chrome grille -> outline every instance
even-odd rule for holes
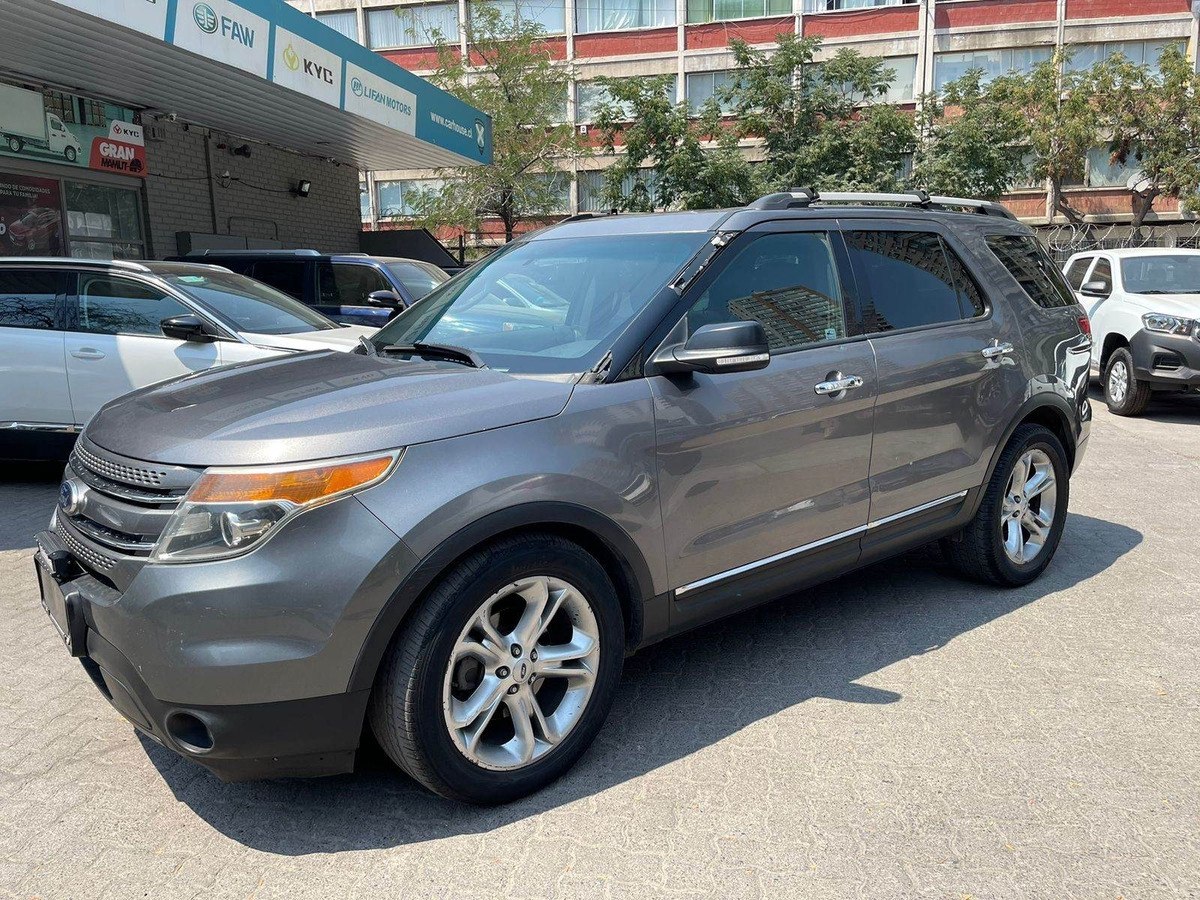
[[[113,480],[140,485],[160,485],[167,472],[160,470],[145,468],[137,468],[100,458],[87,450],[81,443],[77,443],[74,452],[85,466],[94,471]]]

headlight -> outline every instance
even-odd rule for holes
[[[193,485],[165,527],[149,559],[154,562],[193,562],[221,559],[239,555],[257,547],[288,520],[312,508],[375,485],[388,476],[401,456],[401,450],[388,453],[300,464],[254,468],[247,467],[209,468]]]
[[[1187,336],[1195,334],[1200,324],[1196,320],[1158,313],[1149,313],[1142,316],[1143,324],[1147,330],[1162,333]]]

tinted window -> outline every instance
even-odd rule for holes
[[[366,305],[368,295],[373,291],[393,290],[392,286],[379,271],[370,266],[354,264],[321,264],[318,269],[318,303],[323,306],[361,306]]]
[[[167,281],[198,300],[234,325],[238,331],[263,334],[292,334],[337,327],[334,323],[316,311],[287,295],[251,278],[239,274],[223,272],[192,271],[162,275]]]
[[[255,263],[250,273],[253,277],[301,301],[305,300],[305,279],[307,267],[303,262],[264,260]]]
[[[578,373],[595,366],[633,319],[670,283],[677,273],[712,237],[707,233],[654,233],[629,235],[601,235],[516,241],[474,265],[395,318],[371,339],[379,346],[420,341],[455,344],[475,350],[492,369],[520,373]]]
[[[1120,261],[1124,290],[1131,293],[1150,294],[1191,294],[1200,293],[1200,254],[1179,253],[1126,258]]]
[[[951,268],[939,237],[931,233],[896,231],[850,231],[845,236],[863,295],[863,319],[867,334],[960,320],[963,316]]]
[[[67,277],[66,273],[11,270],[0,270],[0,327],[13,327],[52,330],[57,324],[58,295],[65,293]]]
[[[962,312],[966,317],[979,317],[986,314],[987,308],[982,291],[962,260],[952,248],[942,241],[943,247],[959,298]]]
[[[133,281],[105,275],[100,276],[82,275],[80,281],[78,323],[78,331],[100,334],[134,334],[162,336],[160,324],[163,319],[193,312],[178,301],[152,288]]]
[[[1112,282],[1112,269],[1110,261],[1106,258],[1099,258],[1088,280],[1104,282],[1107,286],[1108,290],[1111,290]]]
[[[1047,308],[1061,307],[1075,304],[1076,300],[1062,276],[1036,239],[1029,235],[993,234],[986,237],[987,244],[997,258],[1008,270],[1032,300],[1040,306]]]
[[[1071,287],[1076,291],[1080,290],[1094,257],[1080,257],[1069,264],[1066,273],[1067,279]]]
[[[689,334],[704,325],[740,320],[757,320],[767,333],[771,349],[777,352],[819,342],[844,338],[847,333],[842,289],[829,237],[826,233],[782,233],[760,237],[746,244],[718,275],[687,314]]]
[[[385,263],[388,269],[404,286],[410,293],[415,301],[431,292],[434,288],[448,280],[449,276],[443,271],[432,265],[414,261]]]

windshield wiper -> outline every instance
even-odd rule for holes
[[[405,353],[456,362],[475,368],[482,369],[487,367],[483,360],[473,350],[453,345],[421,342],[391,344],[378,349],[378,353],[382,354],[393,353]]]
[[[378,350],[374,343],[364,336],[358,336],[358,342],[359,346],[354,352],[361,351],[364,355],[371,356],[378,356]]]

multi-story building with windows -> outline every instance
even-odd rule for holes
[[[1189,0],[490,0],[545,26],[553,54],[570,64],[576,77],[564,104],[564,117],[581,129],[588,127],[601,92],[593,80],[599,76],[673,75],[678,99],[697,108],[725,82],[734,63],[728,42],[736,36],[756,45],[770,46],[781,31],[822,37],[821,59],[846,46],[884,59],[897,74],[889,100],[906,105],[976,67],[991,75],[1028,70],[1066,44],[1074,52],[1070,65],[1086,66],[1117,51],[1136,62],[1153,63],[1168,44],[1184,45],[1195,60],[1198,28]],[[405,5],[405,17],[396,15],[396,0],[290,0],[298,7],[410,70],[425,74],[436,63],[428,35],[434,30],[461,35],[459,24],[468,13],[468,0]],[[1129,220],[1133,206],[1127,184],[1134,173],[1110,164],[1108,150],[1098,146],[1081,163],[1076,185],[1071,186],[1071,204],[1102,223]],[[412,212],[405,199],[415,190],[436,186],[429,171],[370,172],[363,194],[363,219],[372,228]],[[574,178],[562,178],[562,213],[599,209],[604,167],[612,160],[596,157],[571,165]],[[1049,207],[1046,186],[1030,182],[1005,200],[1027,222],[1047,224]],[[1178,208],[1162,198],[1155,204],[1159,220],[1179,219]]]

